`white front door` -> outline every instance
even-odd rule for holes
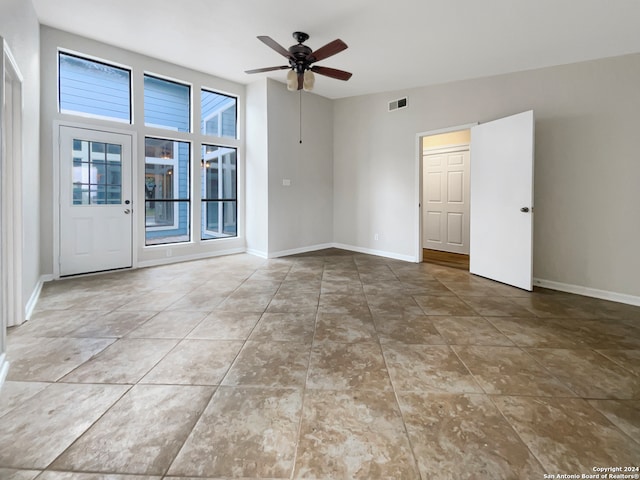
[[[131,203],[132,139],[130,135],[61,126],[60,133],[60,276],[132,267],[132,207]]]
[[[533,237],[533,179],[534,119],[533,110],[472,127],[471,128],[471,177],[470,200],[471,204],[470,229],[470,272],[491,279],[527,290],[532,291]]]
[[[463,147],[426,150],[423,156],[423,248],[463,254],[469,254],[469,148]]]

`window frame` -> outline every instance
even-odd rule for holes
[[[83,153],[84,158],[74,156],[72,160],[73,177],[72,184],[72,188],[78,185],[88,187],[88,203],[81,202],[76,204],[75,194],[75,190],[72,190],[71,197],[72,205],[79,208],[101,206],[115,206],[123,204],[122,192],[123,188],[122,179],[122,170],[120,172],[120,183],[116,184],[93,182],[92,177],[93,174],[92,169],[96,169],[96,176],[98,167],[96,164],[104,164],[105,176],[110,170],[109,166],[114,164],[109,162],[108,155],[108,146],[115,144],[103,142],[97,142],[90,140],[80,140],[83,148],[79,151],[75,149],[75,143],[72,149],[72,153],[79,152]],[[95,144],[101,144],[105,145],[105,162],[94,162],[92,152],[93,154],[92,146]],[[116,186],[120,188],[120,194],[117,202],[111,202],[109,198],[109,187]],[[91,201],[98,195],[100,185],[104,187],[104,202]],[[81,182],[76,181],[76,161],[78,157],[80,160],[80,169]],[[122,169],[122,150],[121,149],[119,161],[115,162]],[[88,167],[86,174],[82,169],[82,164],[86,164]],[[88,148],[84,149],[85,143]]]
[[[58,47],[56,51],[56,85],[57,113],[64,115],[70,115],[85,118],[109,121],[121,124],[134,125],[134,111],[133,107],[134,103],[133,74],[133,68],[129,66],[115,62],[105,60],[101,58],[67,49]],[[125,71],[128,73],[128,82],[129,116],[128,120],[104,115],[95,114],[73,110],[62,109],[61,100],[61,76],[60,65],[61,55],[64,55],[86,61]]]
[[[202,109],[202,93],[204,92],[229,98],[234,100],[233,104],[227,107],[219,108],[205,117],[203,117],[201,112],[201,121],[205,131],[200,131],[201,135],[208,138],[219,138],[224,139],[239,140],[239,125],[238,106],[239,100],[237,96],[225,93],[210,88],[200,87],[200,103]],[[233,107],[235,114],[235,136],[222,136],[222,113],[225,112]],[[206,133],[206,123],[216,116],[218,117],[218,122],[217,135],[210,134]]]
[[[191,140],[148,133],[142,136],[143,140],[142,147],[144,151],[142,190],[143,203],[144,207],[142,216],[143,238],[143,248],[154,248],[171,245],[181,245],[193,243],[193,202],[192,193],[194,177],[192,170],[192,163],[194,142]],[[146,199],[146,167],[147,163],[165,165],[171,164],[174,168],[173,185],[174,191],[172,199]],[[180,179],[178,174],[179,166],[179,148],[173,147],[173,158],[146,157],[146,143],[147,139],[171,142],[175,145],[182,143],[189,147],[189,157],[187,163],[187,197],[179,198]],[[181,203],[187,203],[187,230],[186,235],[188,239],[179,241],[152,243],[147,243],[147,231],[151,232],[176,230],[180,228],[180,220],[179,209]],[[146,204],[151,201],[156,201],[162,203],[173,203],[174,221],[172,225],[147,226]],[[177,133],[187,133],[173,130]],[[147,158],[153,161],[147,162]]]
[[[169,158],[155,157],[149,157],[145,155],[145,164],[144,187],[146,190],[146,164],[161,165],[167,165],[172,166],[174,172],[178,172],[178,164],[179,160],[178,155],[178,148],[173,148],[173,156]],[[147,225],[146,218],[146,207],[145,210],[145,230],[153,231],[174,230],[179,227],[178,203],[173,202],[173,223],[170,225],[165,225],[153,226]],[[174,192],[179,190],[178,174],[174,174],[172,180],[172,187]],[[164,140],[173,142],[174,144],[178,141],[167,139],[162,139],[154,137],[145,136],[145,148],[147,138],[152,138],[156,140]],[[147,201],[156,201],[156,199],[151,200],[147,200],[145,195],[145,207]]]
[[[142,74],[142,94],[143,106],[142,119],[141,123],[143,127],[163,130],[167,130],[189,135],[194,134],[194,84],[186,81],[155,73],[150,71],[145,70]],[[176,127],[154,123],[147,123],[145,118],[146,114],[146,102],[144,102],[145,92],[144,80],[148,77],[154,79],[187,87],[189,91],[188,118],[189,125],[187,130],[183,131]]]
[[[221,232],[207,229],[201,220],[200,241],[205,242],[213,240],[219,240],[227,238],[235,238],[239,236],[238,227],[238,172],[239,168],[238,155],[238,147],[232,146],[219,145],[204,142],[200,145],[202,150],[206,147],[217,147],[219,150],[208,155],[201,154],[202,158],[201,162],[201,186],[200,190],[201,216],[204,217],[208,208],[209,203],[217,202],[219,211],[218,216],[223,219],[221,227],[224,232],[224,203],[231,202],[235,202],[235,235],[225,235]],[[224,182],[222,174],[222,157],[231,153],[235,153],[235,163],[233,167],[233,188],[235,191],[235,198],[229,198],[226,197],[214,198],[209,197],[209,186],[206,176],[207,162],[213,159],[218,159],[218,180],[219,184]],[[202,238],[206,234],[210,234],[213,238]],[[220,152],[224,149],[229,149],[229,152]],[[206,196],[202,195],[206,192]]]

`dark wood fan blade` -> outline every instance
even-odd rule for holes
[[[250,70],[245,71],[245,73],[250,74],[266,72],[278,70],[288,69],[292,67],[288,66],[278,66],[276,67],[269,67]]]
[[[274,40],[268,36],[258,36],[257,38],[265,44],[274,50],[282,55],[287,58],[293,58],[287,49],[286,49]]]
[[[327,76],[333,78],[345,81],[351,79],[352,73],[345,71],[326,67],[318,66],[313,66],[309,69],[316,73]]]
[[[301,73],[299,74],[298,75],[298,85],[297,90],[301,90],[303,89],[304,81],[304,75],[305,74]]]
[[[311,53],[307,58],[310,63],[323,60],[344,50],[349,47],[341,40],[337,39]]]

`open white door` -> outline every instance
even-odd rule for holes
[[[533,239],[533,169],[534,147],[534,115],[532,110],[519,114],[471,127],[470,248],[470,272],[491,279],[527,290],[532,291]]]

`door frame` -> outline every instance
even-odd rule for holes
[[[416,263],[422,263],[423,259],[422,234],[422,213],[423,183],[422,178],[423,174],[422,163],[422,141],[423,137],[464,130],[469,130],[478,124],[478,121],[473,123],[465,124],[427,131],[417,133],[415,143],[415,157],[414,170],[415,174],[414,195],[415,202],[414,219],[416,219],[414,226],[414,258]]]
[[[66,127],[97,131],[101,132],[125,135],[131,137],[131,167],[132,235],[132,266],[132,270],[138,267],[138,250],[137,246],[139,241],[138,234],[139,210],[145,207],[138,207],[135,202],[139,190],[138,181],[137,154],[137,132],[87,123],[58,120],[54,120],[52,137],[53,143],[53,198],[54,202],[53,209],[53,279],[60,280],[60,173],[60,128]],[[101,273],[95,272],[88,275]]]
[[[23,299],[22,266],[24,253],[23,242],[22,195],[23,191],[22,178],[23,147],[23,111],[24,99],[23,90],[24,78],[5,38],[0,35],[0,388],[4,382],[9,369],[9,362],[6,355],[7,342],[6,335],[8,325],[20,325],[24,320],[26,315]],[[10,94],[11,111],[7,113],[5,109],[5,97]],[[10,93],[5,90],[6,82],[11,84]]]
[[[1,208],[0,215],[1,232],[0,237],[0,305],[3,329],[2,346],[4,344],[5,327],[19,325],[25,320],[25,307],[23,300],[22,266],[23,262],[22,175],[23,151],[23,88],[24,78],[13,55],[5,39],[0,37],[1,50],[0,81],[0,201]],[[9,89],[4,88],[9,83]]]

